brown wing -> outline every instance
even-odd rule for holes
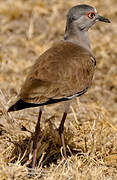
[[[56,99],[62,98],[67,96],[71,96],[83,90],[91,85],[91,82],[93,77],[94,69],[94,65],[91,59],[91,57],[90,53],[83,48],[74,44],[69,42],[61,41],[53,47],[48,50],[44,53],[43,53],[32,67],[30,72],[20,92],[19,98],[25,101],[25,102],[34,103],[43,103],[47,101],[51,98]]]

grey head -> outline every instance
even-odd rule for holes
[[[106,18],[102,16],[99,15],[96,9],[96,8],[93,7],[85,4],[81,4],[73,7],[68,11],[67,18],[66,28],[64,38],[66,40],[70,40],[70,41],[74,40],[75,41],[79,41],[79,43],[84,42],[85,45],[86,43],[89,48],[90,46],[90,44],[88,34],[88,29],[94,24],[98,21],[107,22],[105,23],[110,23],[110,21]],[[88,42],[85,42],[86,41]]]

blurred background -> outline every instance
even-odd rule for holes
[[[82,4],[88,4],[95,7],[100,15],[110,18],[111,24],[108,24],[99,22],[90,29],[89,32],[92,49],[97,61],[97,65],[92,85],[88,92],[79,99],[74,100],[65,126],[65,137],[69,156],[68,161],[68,166],[61,165],[61,155],[60,148],[61,146],[57,129],[62,115],[62,106],[56,105],[45,107],[41,127],[42,125],[42,131],[40,137],[38,160],[37,178],[48,179],[63,179],[67,179],[70,177],[73,179],[117,179],[117,0],[100,0],[96,1],[90,0],[58,0],[42,0],[0,0],[0,179],[28,179],[28,169],[30,165],[32,157],[32,144],[34,129],[36,124],[38,113],[38,108],[11,113],[7,114],[7,109],[14,101],[28,73],[30,68],[38,57],[54,43],[59,40],[63,39],[66,21],[66,16],[68,9],[75,5]]]

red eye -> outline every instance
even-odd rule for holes
[[[90,12],[89,14],[88,12],[88,17],[91,19],[95,17],[95,13],[94,12]]]

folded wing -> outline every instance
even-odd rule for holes
[[[18,98],[21,99],[26,102],[31,103],[44,103],[51,99],[58,99],[74,95],[81,91],[82,91],[90,86],[91,84],[94,72],[94,64],[91,58],[91,54],[83,48],[74,44],[70,42],[67,42],[61,41],[53,47],[48,50],[39,57],[36,62],[32,67],[30,72],[21,90]]]

